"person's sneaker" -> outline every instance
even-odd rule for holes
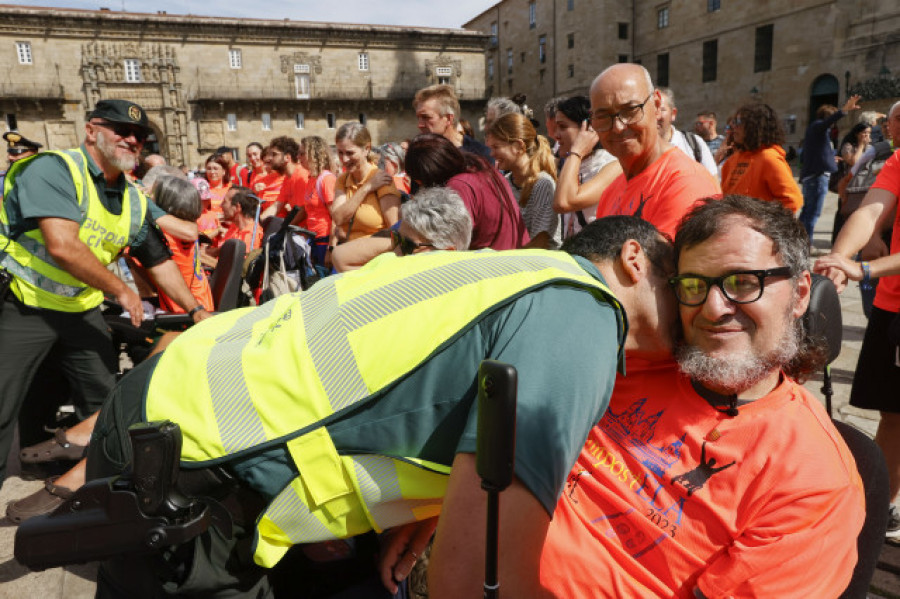
[[[25,520],[40,515],[50,513],[65,501],[73,496],[73,490],[54,484],[58,477],[54,476],[46,480],[44,488],[20,500],[11,502],[7,505],[6,514],[7,518],[15,524],[19,524]]]
[[[891,504],[889,508],[889,514],[888,523],[885,537],[896,542],[900,541],[900,510],[895,505]]]

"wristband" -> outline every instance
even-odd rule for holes
[[[566,155],[567,157],[572,156],[576,156],[581,160],[583,160],[583,156],[580,153],[572,151],[568,151]]]
[[[863,278],[860,284],[860,288],[864,290],[871,290],[873,286],[871,282],[871,274],[870,265],[868,261],[861,261],[860,265],[863,272]]]
[[[202,305],[197,305],[197,306],[191,309],[187,314],[189,317],[193,317],[196,313],[202,310],[205,310],[205,307]]]

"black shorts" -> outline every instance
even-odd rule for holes
[[[865,333],[854,377],[850,398],[850,405],[860,408],[900,414],[900,397],[897,392],[900,387],[900,369],[897,365],[898,355],[898,347],[890,341],[888,331],[896,313],[873,307]]]

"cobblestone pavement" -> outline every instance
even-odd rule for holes
[[[30,572],[18,564],[13,557],[13,539],[16,528],[3,518],[0,522],[0,599],[17,599],[28,597],[46,599],[87,599],[93,597],[96,565],[92,564],[52,569],[38,573]],[[860,410],[847,405],[849,390],[866,323],[862,310],[858,289],[854,283],[841,296],[843,311],[843,347],[840,355],[832,366],[832,378],[834,390],[833,413],[835,418],[847,422],[873,436],[878,424],[877,413]],[[886,545],[881,558],[886,565],[876,573],[870,597],[900,597],[900,548]],[[15,476],[7,480],[0,491],[0,509],[9,501],[25,496],[41,487],[41,481],[26,481]],[[815,247],[825,249],[830,246],[830,232],[837,198],[830,194],[814,241]],[[816,377],[805,385],[824,402],[821,377]]]

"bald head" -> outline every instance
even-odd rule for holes
[[[657,122],[661,101],[660,94],[655,91],[648,71],[641,65],[623,63],[610,66],[598,75],[592,84],[590,91],[592,126],[597,132],[604,148],[618,158],[628,179],[639,173],[662,154],[657,126]]]
[[[891,107],[885,121],[882,124],[882,131],[885,138],[893,140],[895,145],[900,142],[900,102],[896,102]]]

